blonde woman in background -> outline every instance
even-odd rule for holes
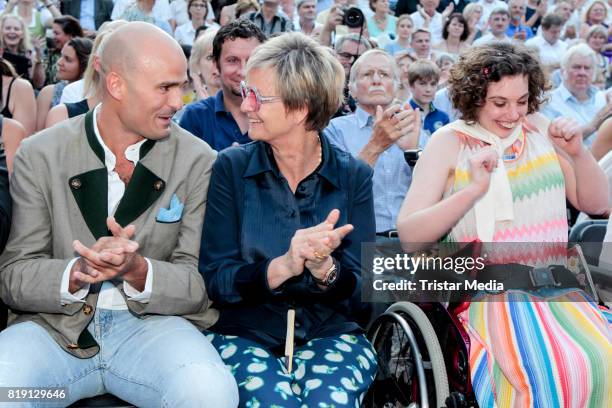
[[[196,40],[191,51],[191,55],[189,61],[189,69],[194,88],[196,92],[197,100],[206,98],[210,96],[214,96],[220,88],[219,74],[213,62],[212,47],[213,49],[213,41],[218,29],[209,29]]]

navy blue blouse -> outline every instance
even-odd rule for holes
[[[220,314],[219,321],[210,329],[217,332],[249,338],[271,348],[283,346],[285,337],[287,309],[294,307],[296,311],[295,338],[298,345],[315,338],[359,331],[354,312],[360,308],[361,243],[375,241],[375,226],[372,190],[372,171],[369,166],[331,145],[321,134],[322,164],[310,175],[300,182],[294,194],[277,166],[270,146],[263,142],[255,142],[221,151],[213,167],[201,244],[199,268],[204,277],[208,294]],[[333,286],[322,292],[307,269],[300,276],[290,279],[273,291],[267,284],[267,269],[271,260],[285,253],[296,230],[311,227],[324,221],[331,210],[336,208],[340,210],[340,219],[336,227],[350,223],[355,228],[331,255],[339,262],[339,277]]]

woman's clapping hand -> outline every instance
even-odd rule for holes
[[[283,256],[285,265],[294,277],[303,273],[304,267],[308,268],[316,277],[321,278],[330,267],[331,259],[331,254],[341,243],[345,236],[349,234],[354,228],[350,223],[337,228],[334,228],[339,219],[340,215],[339,210],[335,209],[330,212],[325,221],[315,226],[309,228],[297,230],[292,239],[290,247],[286,254]]]

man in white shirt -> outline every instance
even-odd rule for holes
[[[489,22],[490,32],[477,39],[473,44],[475,46],[502,41],[512,41],[512,38],[507,36],[507,31],[510,21],[510,17],[509,12],[505,9],[501,8],[493,11],[489,17]]]
[[[480,0],[476,3],[482,7],[482,12],[481,17],[477,26],[477,28],[482,30],[485,26],[492,12],[497,9],[502,8],[507,10],[508,8],[507,3],[501,0]]]
[[[560,38],[563,21],[562,17],[556,14],[548,14],[543,17],[540,28],[542,35],[534,37],[526,41],[525,45],[538,50],[541,62],[549,72],[559,68],[561,60],[567,48],[567,44]]]
[[[237,386],[228,368],[195,324],[204,329],[215,322],[218,314],[210,308],[202,277],[198,271],[199,247],[208,186],[215,153],[205,144],[174,125],[171,117],[182,105],[183,86],[187,83],[187,62],[176,41],[153,25],[134,21],[118,28],[104,40],[99,50],[103,101],[91,112],[27,138],[15,158],[12,184],[13,216],[10,238],[0,261],[0,295],[10,309],[10,326],[0,334],[0,387],[60,388],[53,405],[68,406],[80,399],[109,392],[136,406],[235,407],[238,403]]]
[[[296,30],[300,31],[305,34],[314,37],[318,37],[320,33],[322,25],[316,22],[316,8],[317,4],[316,0],[297,0],[297,11],[299,18],[297,26],[295,24]]]
[[[605,93],[592,86],[596,73],[597,62],[595,52],[587,45],[583,43],[578,43],[567,50],[561,62],[561,70],[563,82],[558,88],[552,91],[548,102],[540,111],[551,120],[563,116],[572,117],[582,125],[583,138],[586,146],[590,146],[594,140],[593,136],[603,121],[612,115],[612,105]]]

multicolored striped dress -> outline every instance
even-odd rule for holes
[[[544,301],[532,293],[513,290],[496,295],[489,295],[488,301],[474,301],[458,316],[470,337],[470,367],[472,383],[480,407],[612,407],[612,353],[610,325],[603,314],[584,292],[577,290],[558,291]],[[564,177],[551,141],[525,122],[522,134],[513,147],[515,157],[505,161],[513,198],[514,220],[496,223],[493,242],[544,242],[567,242],[567,230]],[[465,134],[456,134],[462,141],[462,147],[458,156],[453,184],[445,196],[452,194],[470,184],[469,159],[483,147],[483,143]],[[556,246],[557,251],[542,251],[539,245],[525,245],[528,249],[514,254],[513,262],[535,266],[553,264],[565,257],[564,245]],[[447,239],[457,242],[469,242],[477,239],[475,214],[473,208],[454,226]]]

